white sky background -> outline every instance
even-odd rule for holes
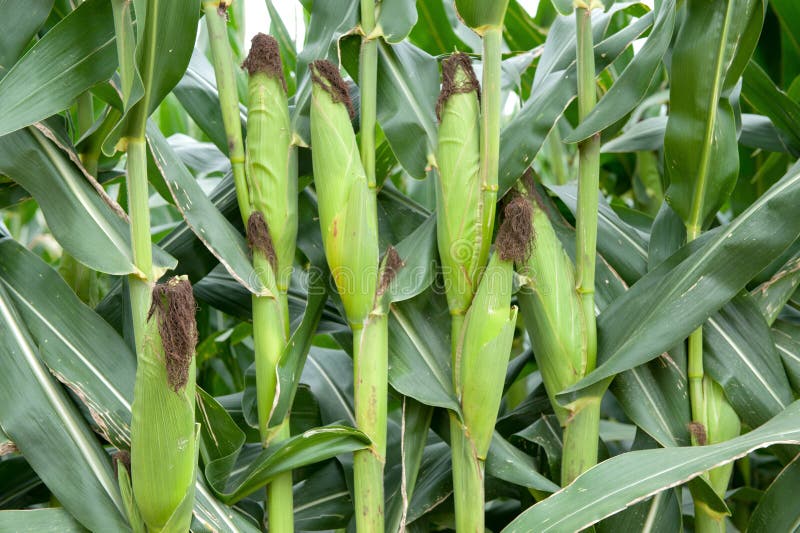
[[[301,4],[296,0],[273,0],[273,4],[279,13],[289,33],[293,36],[299,51],[302,47],[303,36],[305,28]],[[245,20],[245,33],[246,39],[245,48],[249,49],[250,39],[258,32],[269,33],[269,17],[265,0],[239,0],[245,2],[246,15]],[[540,0],[518,0],[519,4],[523,6],[530,14],[535,14]],[[654,0],[641,0],[652,8]]]

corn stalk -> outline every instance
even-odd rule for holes
[[[232,56],[226,29],[226,2],[205,2],[204,5],[230,158],[241,216],[246,224],[248,241],[253,253],[253,267],[266,294],[252,294],[253,334],[255,358],[257,407],[261,440],[264,447],[290,437],[288,416],[276,427],[271,427],[269,423],[277,392],[277,378],[276,369],[289,338],[289,318],[287,292],[292,269],[297,231],[297,181],[296,156],[290,142],[290,128],[287,97],[278,44],[272,37],[260,33],[253,38],[250,52],[242,66],[249,72],[247,142],[246,151],[243,144],[239,114],[239,102]],[[292,474],[290,470],[274,478],[268,486],[266,507],[270,529],[281,532],[293,532],[293,491]]]
[[[375,184],[370,182],[361,160],[350,120],[353,113],[347,88],[336,66],[326,61],[315,61],[311,66],[312,81],[311,128],[313,166],[323,243],[327,260],[353,332],[356,425],[373,440],[370,448],[354,453],[356,523],[359,531],[382,531],[384,522],[383,474],[386,450],[386,418],[388,386],[388,305],[382,300],[395,272],[402,264],[395,251],[391,247],[379,266],[378,259],[377,205]]]
[[[585,376],[595,368],[596,363],[597,345],[594,294],[598,199],[599,193],[599,163],[600,135],[598,133],[579,144],[578,212],[576,218],[576,282],[584,320],[586,346],[579,376]],[[595,394],[589,395],[571,407],[571,414],[564,422],[564,446],[561,481],[563,485],[569,484],[573,479],[596,463],[599,431],[599,418],[600,402],[604,386]],[[583,120],[596,105],[595,67],[590,6],[575,8],[577,36],[578,96],[579,119]]]

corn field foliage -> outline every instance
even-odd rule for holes
[[[0,531],[254,532],[259,531],[658,532],[793,532],[800,525],[800,177],[800,4],[793,0],[542,0],[523,6],[516,0],[301,0],[305,42],[295,42],[276,6],[294,0],[266,0],[270,35],[244,41],[245,5],[263,0],[19,0],[0,5]]]

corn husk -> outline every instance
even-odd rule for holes
[[[511,299],[513,276],[513,262],[502,260],[494,253],[481,280],[472,305],[466,316],[463,328],[463,338],[460,344],[460,390],[463,418],[479,458],[485,460],[491,440],[502,396],[504,381],[514,335],[517,313],[516,307],[511,308]]]
[[[467,54],[455,54],[443,62],[443,86],[438,105],[440,119],[437,160],[439,179],[437,183],[437,238],[448,304],[452,314],[461,315],[468,309],[476,289],[481,267],[485,266],[492,234],[485,235],[482,229],[482,205],[483,199],[480,176],[480,141],[478,85]]]
[[[260,238],[251,239],[251,246],[265,254],[273,267],[278,292],[285,293],[288,288],[295,251],[297,231],[297,163],[294,149],[291,145],[291,128],[286,91],[278,45],[273,37],[259,33],[253,39],[251,49],[244,66],[249,72],[248,94],[249,98],[246,155],[247,181],[253,210],[262,214],[266,226]]]
[[[150,531],[187,531],[191,521],[197,457],[197,435],[194,412],[195,406],[195,373],[194,348],[197,338],[194,316],[195,306],[188,281],[173,277],[165,286],[157,286],[153,294],[153,306],[145,328],[143,350],[139,357],[132,409],[131,440],[131,474],[134,497],[141,516]]]
[[[587,362],[584,318],[580,300],[576,291],[575,269],[571,260],[562,246],[545,212],[536,201],[532,203],[533,212],[532,221],[534,239],[529,257],[525,263],[517,266],[523,282],[518,298],[537,362],[550,400],[561,423],[565,423],[568,413],[555,399],[556,394],[583,377],[587,370]]]
[[[370,188],[362,165],[348,111],[349,97],[336,67],[325,61],[315,61],[311,67],[313,82],[311,112],[312,159],[322,237],[328,263],[350,323],[355,325],[364,323],[373,307],[378,283],[378,252],[377,209],[375,190]]]

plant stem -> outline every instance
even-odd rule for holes
[[[486,30],[483,35],[481,112],[480,131],[480,175],[483,194],[482,211],[481,245],[478,265],[484,265],[487,261],[494,225],[498,186],[501,104],[501,61],[502,27],[493,27]]]
[[[77,116],[78,128],[80,135],[84,135],[92,126],[94,122],[93,100],[91,92],[87,91],[78,96],[77,102]]]
[[[599,198],[599,159],[600,137],[598,133],[579,144],[579,171],[576,252],[576,266],[577,288],[586,327],[586,349],[583,376],[595,369],[597,344],[594,294],[598,204]],[[595,464],[597,459],[597,435],[599,431],[599,401],[599,397],[578,410],[567,420],[564,435],[564,455],[562,463],[562,485],[568,484],[578,475]],[[583,120],[596,104],[595,69],[591,20],[591,11],[586,8],[576,8],[579,119]]]
[[[359,532],[384,532],[384,499],[383,474],[386,450],[388,375],[388,320],[386,314],[371,314],[361,328],[354,328],[354,387],[356,422],[357,427],[371,438],[373,444],[370,448],[354,452],[356,525]]]
[[[483,533],[484,529],[484,463],[478,458],[468,434],[468,429],[462,425],[457,414],[450,412],[451,451],[452,457],[454,499],[456,522],[456,531],[460,533]]]
[[[238,92],[234,64],[227,33],[227,22],[225,12],[219,10],[219,0],[203,1],[203,4],[219,97],[224,129],[226,134],[229,158],[231,162],[237,200],[243,220],[246,224],[252,210],[246,178],[244,146],[242,134]]]
[[[150,231],[149,193],[147,175],[146,144],[143,134],[141,138],[129,138],[127,148],[127,186],[134,264],[140,272],[129,277],[129,284],[134,332],[136,341],[137,353],[141,353],[143,346],[143,334],[145,327],[147,312],[150,306],[152,283],[152,248]]]
[[[704,428],[708,428],[708,423],[705,406],[703,383],[704,372],[703,357],[703,337],[702,326],[691,333],[689,337],[688,348],[688,374],[691,412],[693,421],[702,424]],[[691,228],[687,228],[687,241],[691,242],[699,236],[700,232],[698,225]],[[700,444],[693,434],[692,439],[694,445]]]
[[[563,438],[564,445],[562,465],[562,485],[568,484],[579,475],[596,464],[598,448],[599,428],[601,396],[587,398],[586,403],[577,408],[565,427]]]
[[[376,39],[369,37],[375,26],[375,7],[374,0],[361,0],[361,26],[363,33],[360,55],[359,69],[360,93],[361,99],[360,106],[360,151],[361,159],[370,187],[376,188],[375,165],[375,143],[377,84],[377,62],[378,52]]]

